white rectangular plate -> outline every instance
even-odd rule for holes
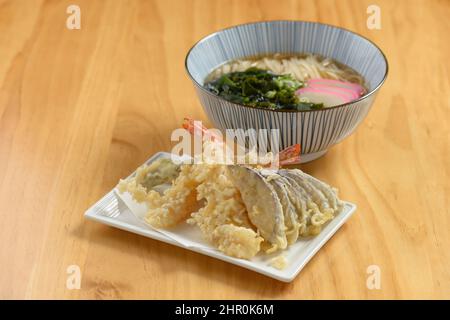
[[[344,209],[329,223],[325,226],[319,235],[311,238],[299,240],[284,251],[284,255],[287,261],[287,267],[282,270],[278,270],[270,265],[269,260],[277,255],[272,255],[268,256],[258,255],[251,260],[247,260],[230,257],[217,250],[203,242],[199,242],[199,247],[193,246],[186,246],[160,232],[150,227],[137,218],[116,194],[114,190],[112,190],[85,212],[85,217],[107,225],[181,247],[225,261],[257,272],[284,282],[291,282],[315,254],[350,217],[356,209],[356,205],[349,202],[345,202]],[[171,157],[168,153],[161,152],[156,154],[146,162],[148,164],[161,157]]]

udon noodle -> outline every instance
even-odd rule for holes
[[[318,55],[309,54],[299,55],[289,55],[275,54],[267,56],[233,60],[222,65],[217,68],[208,76],[207,81],[212,81],[222,76],[231,72],[241,72],[253,67],[270,71],[276,74],[291,74],[296,80],[304,82],[313,78],[322,78],[327,79],[340,80],[358,84],[364,86],[364,78],[351,68],[332,59],[328,58],[324,58]]]

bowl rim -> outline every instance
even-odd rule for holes
[[[185,57],[185,69],[189,77],[197,87],[209,95],[232,105],[241,106],[246,108],[262,110],[269,112],[296,113],[318,112],[332,110],[354,104],[366,99],[376,93],[384,83],[389,72],[389,65],[386,56],[379,46],[374,43],[373,41],[362,35],[351,30],[341,27],[325,23],[312,21],[283,19],[281,20],[264,20],[239,24],[224,28],[218,30],[203,37],[192,45]],[[311,24],[321,25],[343,30],[363,39],[375,47],[381,54],[386,65],[386,69],[382,79],[373,89],[361,97],[355,100],[342,104],[326,108],[313,110],[290,110],[270,109],[262,107],[249,106],[240,103],[232,102],[209,91],[193,77],[188,67],[188,60],[193,49],[202,43],[222,32],[232,29],[236,29],[240,27],[250,25],[274,23],[278,23],[284,22],[291,23],[296,23],[301,22]]]

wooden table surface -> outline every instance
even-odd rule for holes
[[[341,298],[450,298],[450,151],[449,115],[450,1],[346,1],[250,1],[206,0],[202,1],[76,0],[64,1],[0,0],[0,298],[161,298],[274,298],[278,299]],[[184,55],[194,42],[213,31],[239,23],[275,19],[297,19],[323,22],[348,28],[364,35],[378,44],[386,54],[390,63],[390,74],[367,118],[354,134],[330,150],[326,156],[301,168],[339,188],[342,198],[358,204],[358,211],[319,252],[292,283],[286,284],[227,263],[83,219],[84,211],[155,152],[171,149],[170,134],[186,115],[207,121],[184,69]],[[366,27],[367,7],[375,3],[381,8],[381,30],[370,30]],[[67,8],[72,3],[81,8],[81,30],[66,29]],[[71,264],[79,266],[82,278],[80,290],[67,288],[68,268]],[[381,289],[367,288],[367,268],[372,265],[379,266]]]

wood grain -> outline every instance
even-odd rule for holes
[[[449,59],[450,1],[327,1],[245,1],[241,0],[199,1],[120,1],[78,0],[74,1],[0,0],[0,298],[278,298],[300,299],[321,298],[450,298],[450,202]],[[204,256],[85,220],[82,215],[89,206],[156,151],[170,150],[170,133],[186,115],[207,121],[184,69],[184,55],[195,41],[216,30],[239,23],[273,19],[297,19],[323,22],[351,29],[373,40],[385,51],[390,63],[389,77],[368,117],[356,133],[334,148],[324,157],[301,168],[339,187],[342,197],[359,205],[357,213],[325,246],[292,283],[286,284]],[[366,7],[373,2],[381,6],[382,30],[368,30]],[[81,9],[81,30],[68,30],[65,26],[68,4],[78,4]],[[81,290],[66,289],[67,267],[74,264],[80,266],[82,273]],[[369,290],[366,286],[368,265],[378,265],[381,270],[381,290]]]

